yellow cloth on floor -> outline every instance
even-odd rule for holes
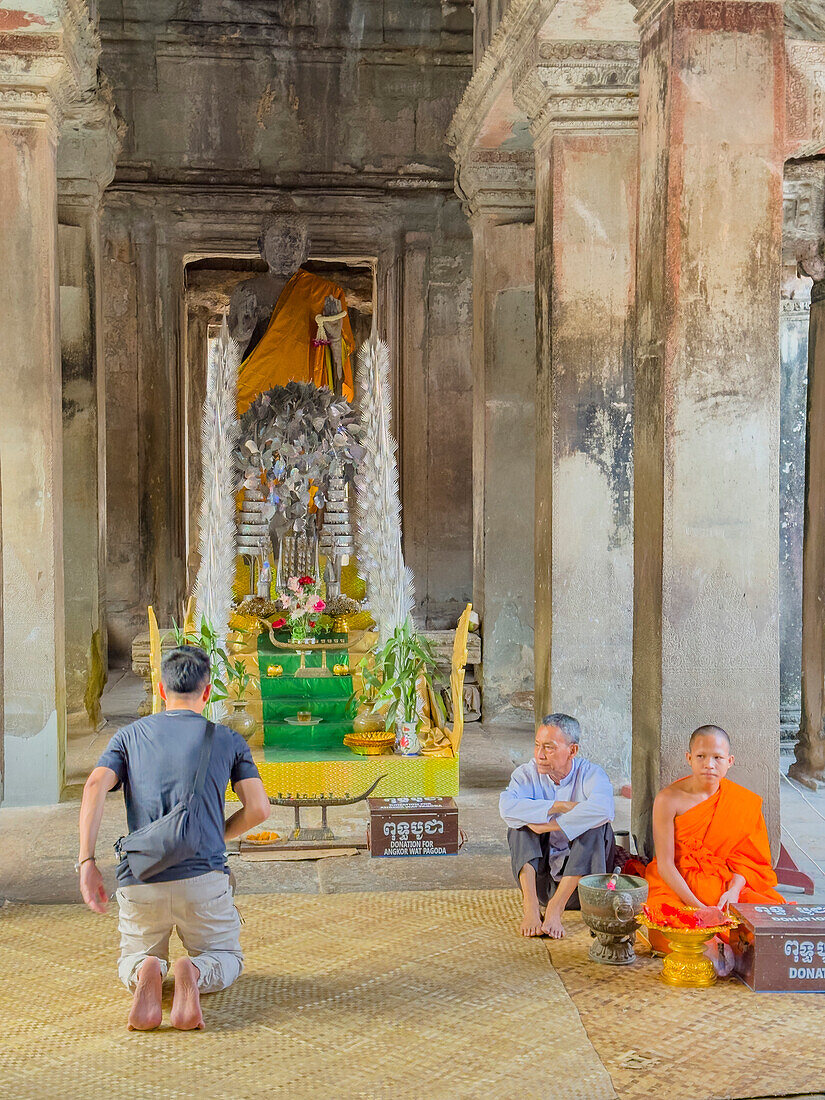
[[[342,287],[300,268],[290,279],[281,293],[264,336],[239,368],[237,404],[239,414],[243,414],[259,394],[277,385],[285,385],[290,381],[309,382],[321,387],[333,388],[331,357],[327,346],[313,346],[318,329],[316,315],[323,313],[326,298],[331,295],[340,301],[342,310],[346,310],[346,299]],[[354,347],[354,339],[349,319],[345,316],[342,329],[343,395],[351,403],[354,395],[351,355]]]

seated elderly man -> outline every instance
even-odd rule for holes
[[[544,717],[536,733],[534,759],[516,769],[500,799],[500,813],[507,825],[513,873],[522,891],[524,918],[521,927],[521,935],[564,937],[562,915],[566,907],[578,908],[577,887],[582,876],[614,870],[615,844],[611,823],[615,814],[612,787],[604,770],[579,755],[580,727],[576,718],[558,712]],[[547,906],[543,920],[540,906]]]

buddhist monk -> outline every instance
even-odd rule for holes
[[[778,880],[773,870],[767,831],[762,812],[761,797],[725,778],[734,761],[727,732],[715,725],[703,725],[692,733],[686,758],[692,773],[672,783],[657,795],[653,809],[653,835],[656,857],[645,870],[649,888],[648,904],[653,907],[664,903],[679,907],[724,907],[730,903],[742,902],[772,904],[785,901],[775,888]]]

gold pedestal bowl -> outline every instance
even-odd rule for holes
[[[707,944],[715,935],[730,931],[731,924],[697,928],[676,928],[652,922],[641,916],[639,922],[649,929],[660,932],[668,941],[671,950],[664,958],[660,979],[670,986],[682,988],[708,988],[716,983],[717,975],[712,962],[703,952]]]

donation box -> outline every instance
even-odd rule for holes
[[[735,954],[735,971],[749,987],[756,991],[825,992],[825,906],[738,904],[730,906],[742,923],[731,931],[731,946]]]
[[[427,798],[368,798],[370,821],[368,832],[368,846],[373,857],[450,855],[457,853],[462,841],[458,825],[458,810],[452,797]]]

